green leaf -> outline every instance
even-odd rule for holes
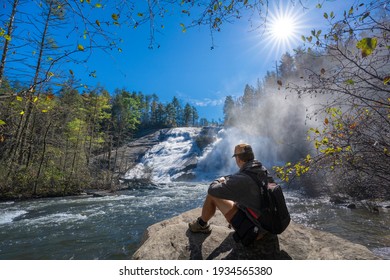
[[[362,51],[362,57],[366,57],[372,54],[375,49],[377,45],[377,39],[375,38],[363,38],[363,39],[359,41],[356,45],[356,47]]]
[[[365,13],[361,19],[361,21],[362,21],[370,15],[370,12],[366,12],[368,13]]]
[[[0,125],[5,125],[7,123],[2,120],[0,120]]]
[[[324,16],[325,17],[323,18],[328,19],[328,15],[325,11]]]
[[[345,83],[348,85],[354,85],[355,83],[352,79],[348,79],[348,81],[347,79]]]
[[[98,3],[94,5],[96,6],[94,7],[98,8],[102,8],[102,4]]]

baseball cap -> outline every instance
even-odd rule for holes
[[[234,157],[238,155],[244,154],[253,155],[253,151],[252,148],[249,144],[243,143],[235,146],[234,153],[232,157]]]

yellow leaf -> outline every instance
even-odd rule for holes
[[[16,99],[18,101],[23,101],[23,98],[19,96],[17,96]]]
[[[21,110],[20,115],[24,115],[24,113],[26,112],[22,111]]]
[[[43,108],[42,113],[47,113],[49,111],[45,109],[44,110]]]
[[[5,125],[7,123],[2,120],[0,120],[0,125]]]
[[[184,24],[182,23],[180,23],[181,28],[182,26],[182,31],[183,33],[186,32],[186,29]]]
[[[35,97],[33,101],[34,103],[38,101],[38,97]]]
[[[377,39],[375,38],[363,38],[363,39],[359,41],[356,45],[356,47],[362,51],[362,57],[365,57],[371,54],[375,49],[377,45]]]
[[[390,76],[386,76],[388,77],[385,77],[383,81],[384,83],[384,85],[386,85],[390,83]]]
[[[112,14],[111,16],[113,20],[117,21],[119,19],[119,15],[117,14]]]
[[[94,7],[98,8],[102,8],[102,4],[98,3],[94,5],[96,6]]]
[[[79,51],[84,51],[84,49],[83,45],[79,44],[78,43],[78,47],[77,47]]]

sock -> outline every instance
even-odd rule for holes
[[[203,227],[207,225],[207,222],[203,221],[201,217],[198,218],[198,223]]]

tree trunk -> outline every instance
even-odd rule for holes
[[[0,88],[2,85],[4,73],[5,65],[7,54],[9,48],[9,44],[10,40],[6,39],[4,43],[4,46],[0,64]],[[14,1],[11,14],[9,21],[7,30],[7,34],[8,38],[11,38],[11,34],[13,33],[13,27],[15,19],[16,9],[19,3],[19,0],[14,0]]]
[[[45,157],[47,140],[47,136],[51,125],[52,124],[50,120],[49,124],[46,129],[43,141],[43,149],[39,166],[36,178],[35,179],[33,190],[33,195],[35,195],[37,194],[37,190],[38,182],[42,169],[43,164]]]

